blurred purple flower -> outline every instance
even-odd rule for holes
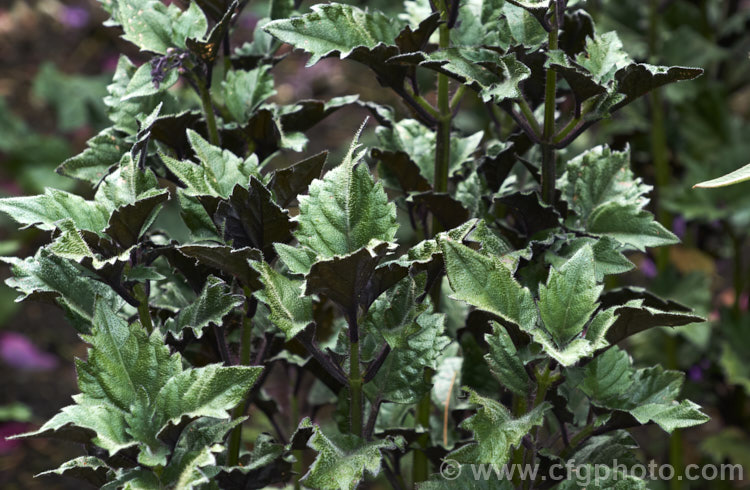
[[[648,257],[644,257],[640,264],[640,269],[643,275],[648,278],[655,278],[658,272],[655,264],[652,259]]]
[[[679,215],[673,219],[672,227],[672,231],[681,239],[683,239],[686,233],[687,229],[687,222],[683,216]]]
[[[29,424],[22,422],[8,422],[0,424],[0,454],[8,453],[22,444],[22,441],[18,440],[8,440],[7,438],[28,431]]]
[[[83,7],[67,6],[63,6],[60,13],[59,20],[62,24],[69,28],[77,29],[85,26],[89,23],[90,16],[89,12]]]
[[[43,352],[36,348],[26,336],[13,332],[0,333],[0,359],[8,365],[16,369],[29,370],[50,370],[57,366],[58,361],[56,357],[48,353]]]
[[[694,365],[688,369],[688,377],[691,381],[695,382],[699,382],[703,380],[703,369],[698,365]]]

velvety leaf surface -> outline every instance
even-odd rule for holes
[[[504,328],[496,322],[492,322],[493,333],[484,335],[488,346],[489,353],[485,355],[485,359],[498,381],[514,393],[520,396],[525,396],[530,392],[531,382],[517,351],[510,336]]]
[[[447,275],[454,294],[454,298],[468,303],[480,309],[494,314],[527,330],[533,329],[536,319],[536,308],[530,291],[522,286],[514,279],[512,271],[500,263],[452,240],[441,239],[439,243],[444,256]]]
[[[652,189],[633,174],[629,167],[630,154],[629,150],[621,152],[613,151],[605,146],[598,146],[569,161],[564,174],[558,179],[559,185],[565,199],[580,219],[574,222],[575,226],[594,234],[609,237],[621,243],[624,247],[643,251],[647,248],[678,243],[678,238],[655,220],[652,214],[643,209],[649,201],[646,194]]]
[[[269,65],[263,65],[253,70],[247,71],[232,70],[228,72],[225,80],[222,84],[225,103],[235,121],[240,124],[244,124],[249,121],[250,115],[267,99],[276,94],[274,87],[274,80]]]
[[[170,47],[184,48],[186,38],[201,38],[205,35],[207,28],[207,21],[203,13],[196,3],[191,3],[188,9],[183,11],[174,4],[168,7],[159,1],[126,0],[116,0],[116,11],[112,12],[114,20],[122,26],[124,33],[123,37],[145,51],[149,51],[160,54],[165,54]]]
[[[303,281],[292,280],[275,271],[265,262],[253,262],[253,266],[259,273],[264,288],[254,293],[255,297],[269,308],[270,312],[269,320],[283,332],[289,341],[313,322],[312,307],[312,298],[302,295]]]
[[[182,331],[187,328],[191,328],[196,338],[201,338],[203,329],[211,324],[222,326],[222,319],[245,301],[241,296],[231,294],[231,290],[229,286],[219,279],[213,276],[209,276],[203,289],[197,299],[186,307],[182,308],[176,316],[165,323],[164,328],[176,338],[182,338]]]
[[[604,287],[596,284],[593,250],[588,246],[584,246],[570,259],[558,269],[551,269],[547,283],[539,285],[539,309],[541,318],[545,328],[560,345],[564,345],[574,337],[581,333],[591,314],[596,310],[598,297]]]
[[[381,451],[389,449],[395,449],[402,443],[399,441],[383,440],[367,442],[355,436],[347,435],[340,435],[334,438],[323,433],[318,426],[313,426],[313,431],[307,445],[318,453],[317,457],[308,471],[301,480],[301,483],[309,487],[324,490],[354,490],[367,474],[377,476],[380,471],[382,455]]]
[[[224,419],[228,417],[227,411],[239,402],[258,377],[262,367],[224,367],[214,364],[199,368],[184,369],[179,355],[172,354],[156,330],[150,337],[138,323],[129,325],[102,302],[98,302],[93,320],[92,334],[83,338],[92,345],[87,361],[76,361],[81,394],[74,396],[76,403],[65,408],[37,431],[24,436],[48,434],[59,430],[70,424],[93,431],[96,435],[92,441],[112,454],[130,446],[139,446],[139,461],[148,465],[166,464],[167,447],[156,437],[168,422],[177,423],[183,416],[194,417],[205,416]]]
[[[191,146],[199,161],[197,165],[189,161],[180,161],[165,155],[160,156],[171,172],[175,174],[186,187],[189,195],[199,196],[204,195],[228,198],[236,185],[247,186],[251,176],[259,177],[257,156],[253,154],[243,160],[228,150],[213,146],[193,130],[188,130],[188,136]]]
[[[445,323],[445,315],[435,313],[423,312],[414,320],[404,322],[401,326],[381,332],[391,349],[384,363],[371,383],[365,385],[365,391],[370,398],[402,404],[414,404],[431,388],[423,379],[424,368],[436,369],[439,355],[451,340],[444,335]]]
[[[675,429],[701,424],[708,420],[707,416],[701,412],[697,405],[687,400],[680,402],[676,401],[684,381],[684,374],[676,371],[666,371],[660,366],[642,369],[632,369],[632,361],[626,352],[614,347],[579,370],[582,376],[579,386],[592,400],[594,404],[609,409],[629,412],[642,425],[650,421],[656,423],[666,431],[671,432]]]
[[[343,60],[357,47],[373,48],[380,43],[392,44],[402,28],[387,16],[377,11],[372,12],[364,11],[354,6],[332,3],[311,6],[313,12],[296,18],[273,21],[265,25],[265,30],[282,41],[312,54],[308,66],[314,64],[322,57],[338,54]]]
[[[493,399],[480,396],[476,392],[469,390],[469,402],[478,406],[477,413],[461,423],[461,427],[474,433],[476,442],[469,443],[450,453],[449,457],[461,463],[474,464],[485,463],[503,465],[509,460],[512,449],[519,446],[523,437],[527,435],[534,427],[542,424],[546,413],[551,407],[550,403],[544,402],[520,417],[514,419],[508,409]]]
[[[23,294],[16,301],[48,297],[55,298],[71,315],[82,320],[73,323],[80,330],[88,330],[88,324],[93,319],[95,298],[100,298],[100,302],[105,302],[115,309],[119,309],[124,302],[112,289],[82,271],[65,259],[54,255],[42,247],[36,255],[23,260],[17,258],[7,257],[0,259],[11,266],[14,277],[7,279],[6,284]]]
[[[365,165],[359,163],[365,151],[355,154],[358,146],[355,141],[341,164],[326,174],[322,180],[315,180],[311,184],[307,195],[299,197],[300,215],[296,218],[299,226],[295,234],[300,244],[314,251],[319,257],[330,258],[339,255],[346,255],[368,245],[371,240],[391,241],[394,237],[397,229],[395,206],[389,202],[381,184],[374,182]]]

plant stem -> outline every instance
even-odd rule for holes
[[[459,85],[456,91],[450,100],[449,107],[452,115],[457,109],[464,95],[466,89],[466,85]]]
[[[299,420],[299,400],[297,394],[297,389],[300,383],[301,373],[299,369],[297,369],[297,379],[293,387],[293,392],[291,393],[290,402],[291,432],[292,434]],[[301,488],[300,479],[303,474],[302,450],[296,450],[293,452],[294,460],[292,467],[294,474],[294,490],[300,490]]]
[[[452,116],[448,77],[443,74],[437,74],[438,122],[436,140],[433,190],[437,193],[447,193],[450,158],[450,133]],[[445,23],[439,27],[439,46],[442,50],[450,46],[450,31]],[[436,235],[441,229],[438,220],[433,216],[433,223],[432,236]]]
[[[359,357],[359,341],[350,343],[350,369],[349,380],[351,399],[351,403],[350,407],[351,411],[350,427],[351,433],[361,437],[362,435],[362,379],[360,374]]]
[[[542,130],[531,108],[526,100],[522,97],[517,100],[517,102],[522,113],[527,120],[530,126],[534,131],[537,135],[537,136],[541,138]]]
[[[350,432],[359,437],[363,437],[363,393],[362,389],[363,381],[360,371],[360,363],[359,334],[357,320],[357,312],[347,312],[347,319],[349,331],[350,353],[350,366],[348,379],[348,383],[350,391]]]
[[[240,352],[240,365],[245,366],[250,364],[252,331],[251,316],[245,315],[242,326]],[[242,434],[242,423],[233,429],[230,438],[228,452],[228,466],[236,466],[239,461],[239,452],[241,444]],[[245,403],[243,399],[233,410],[232,417],[236,419],[244,415]]]
[[[555,380],[556,378],[552,376],[552,372],[547,364],[542,372],[537,377],[537,391],[533,402],[532,409],[533,409],[540,405],[545,399],[549,388]],[[539,428],[537,425],[532,430],[531,436],[532,444],[533,444],[532,449],[527,450],[524,456],[524,462],[527,464],[534,464],[534,460],[536,456],[536,446]],[[525,488],[530,488],[532,483],[531,479],[524,482]]]
[[[513,413],[514,417],[519,418],[526,412],[527,406],[527,400],[525,396],[513,395]],[[520,444],[514,451],[512,458],[512,463],[516,465],[519,469],[523,465],[525,449],[522,444]],[[513,480],[514,488],[520,488],[521,486],[520,474],[513,473]]]
[[[452,115],[448,76],[438,73],[437,78],[437,87],[438,109],[439,114],[436,139],[433,191],[437,193],[445,193],[448,189],[448,179],[450,160],[450,135]],[[427,480],[429,472],[429,464],[424,451],[415,451],[414,456],[413,481],[415,483]],[[429,429],[431,405],[430,393],[429,392],[417,403],[415,424]],[[439,26],[439,49],[447,49],[450,45],[450,30],[446,22]],[[434,308],[438,309],[440,294],[440,281],[433,287],[432,294]],[[431,235],[434,236],[441,231],[442,227],[437,218],[433,215]],[[417,440],[422,449],[426,449],[429,443],[429,434],[422,434]],[[427,381],[431,380],[433,373],[431,369],[425,369],[424,376]],[[442,1],[440,7],[443,14],[443,20],[447,20],[448,13]]]
[[[212,145],[217,146],[220,144],[218,130],[212,102],[209,88],[204,80],[198,79],[197,84],[199,89],[201,101],[206,120],[208,132],[209,141]]]
[[[431,116],[436,119],[439,117],[439,112],[425,99],[420,95],[414,93],[411,89],[407,83],[406,88],[406,93],[415,101]]]
[[[134,288],[134,294],[139,303],[138,304],[138,311],[140,323],[145,327],[150,336],[153,331],[153,326],[150,315],[148,298],[145,287],[139,283]]]
[[[555,150],[552,144],[555,133],[555,123],[557,80],[556,73],[552,68],[548,68],[546,74],[544,113],[543,143],[542,152],[542,198],[545,203],[553,204],[555,196],[556,174],[556,165]],[[558,49],[559,41],[559,34],[557,2],[552,2],[551,26],[548,38],[548,50],[552,51]]]
[[[416,424],[428,431],[418,437],[417,441],[419,445],[423,450],[428,447],[430,438],[429,434],[431,407],[430,393],[428,392],[420,401],[417,406],[416,415]],[[414,459],[413,480],[414,484],[428,479],[429,475],[429,463],[425,452],[416,450],[414,454]],[[429,386],[433,375],[432,369],[425,369],[423,375]]]

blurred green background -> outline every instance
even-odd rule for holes
[[[644,461],[697,463],[738,463],[746,467],[744,482],[683,482],[671,488],[737,488],[750,486],[750,327],[747,298],[750,291],[750,182],[720,190],[692,190],[695,183],[717,177],[750,162],[750,0],[587,0],[586,7],[605,31],[617,30],[628,52],[637,59],[660,64],[704,67],[705,75],[696,81],[676,85],[639,100],[580,139],[564,156],[572,156],[590,146],[610,141],[616,148],[632,147],[634,171],[655,187],[651,207],[663,223],[681,237],[683,244],[649,254],[636,254],[630,257],[639,267],[615,285],[643,285],[663,296],[691,306],[708,321],[675,330],[652,330],[635,337],[628,349],[639,364],[660,363],[688,374],[684,395],[701,404],[713,421],[668,440],[657,427],[636,430]],[[95,0],[4,0],[0,2],[0,197],[41,193],[46,186],[71,190],[77,183],[56,175],[55,166],[84,148],[86,140],[102,129],[106,119],[103,97],[121,51],[137,63],[146,59],[118,36],[118,30],[101,25],[107,17]],[[52,416],[76,391],[73,358],[85,355],[85,347],[52,304],[14,304],[15,293],[3,285],[0,291],[0,489],[80,488],[79,482],[31,477],[80,453],[79,447],[44,439],[23,442],[5,441],[5,436],[23,432]],[[396,103],[359,65],[328,59],[305,71],[303,57],[294,54],[275,68],[279,102],[360,93],[363,100]],[[309,151],[340,148],[363,119],[363,113],[345,111],[315,127]],[[37,231],[18,230],[12,220],[0,215],[0,255],[30,256],[47,238]],[[464,105],[457,124],[468,131],[484,127],[485,111],[469,103]],[[402,2],[381,0],[373,2],[348,2],[382,10],[394,17],[403,10]],[[249,30],[266,4],[252,1],[237,26]],[[669,483],[654,482],[652,488],[668,488]],[[4,280],[10,273],[3,265],[0,276]]]

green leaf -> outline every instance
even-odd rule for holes
[[[35,475],[36,477],[55,474],[56,475],[71,477],[86,481],[98,487],[102,487],[107,481],[107,476],[111,469],[106,463],[97,457],[89,456],[82,456],[66,462],[54,470],[49,470]]]
[[[65,259],[56,256],[43,247],[33,256],[23,260],[9,257],[0,258],[4,262],[10,264],[13,276],[5,281],[8,286],[17,290],[23,294],[16,301],[44,298],[55,298],[75,318],[81,320],[74,323],[79,330],[88,330],[88,325],[93,319],[95,298],[99,297],[101,302],[106,302],[114,309],[119,309],[125,303],[112,289],[82,271]]]
[[[522,396],[526,396],[531,390],[531,381],[524,368],[523,363],[511,338],[506,329],[496,322],[492,322],[493,333],[485,335],[489,352],[485,355],[485,359],[497,380],[515,394]]]
[[[544,421],[544,416],[552,407],[550,403],[546,402],[540,404],[522,416],[514,419],[511,413],[500,403],[492,399],[483,397],[471,390],[464,390],[469,392],[469,402],[478,405],[477,413],[461,423],[459,427],[474,432],[475,441],[463,446],[449,454],[448,457],[460,463],[473,464],[479,464],[486,463],[500,466],[508,462],[513,448],[519,446],[523,438],[536,426],[541,425]]]
[[[607,236],[599,238],[573,238],[567,241],[563,242],[560,250],[553,253],[551,250],[545,257],[553,266],[560,267],[565,261],[571,257],[585,245],[591,246],[594,254],[596,278],[597,282],[602,282],[605,276],[619,274],[632,270],[635,266],[623,253],[623,246],[616,240]]]
[[[61,234],[46,248],[51,252],[57,256],[77,262],[86,265],[90,265],[97,269],[101,269],[116,262],[127,263],[130,259],[130,249],[126,250],[120,254],[105,258],[93,252],[71,219],[66,219],[58,222],[57,224]]]
[[[377,11],[371,13],[352,6],[335,3],[313,5],[311,8],[313,12],[299,17],[274,21],[265,25],[264,30],[284,42],[304,50],[312,55],[307,66],[311,66],[325,56],[339,55],[341,59],[348,57],[356,47],[375,48],[379,43],[391,46],[402,28],[389,17]]]
[[[309,470],[300,481],[304,486],[321,490],[354,490],[364,478],[366,474],[377,476],[380,470],[382,456],[381,451],[402,448],[403,440],[383,440],[367,442],[355,436],[349,435],[340,435],[336,437],[326,436],[316,424],[306,445],[319,453]]]
[[[253,112],[267,99],[276,94],[273,77],[270,71],[271,65],[262,65],[255,69],[248,71],[231,70],[226,75],[226,79],[222,82],[224,102],[231,115],[237,123],[244,124],[248,122]]]
[[[268,306],[270,313],[269,320],[286,335],[287,341],[293,338],[313,321],[312,308],[312,298],[302,295],[303,281],[290,280],[274,270],[265,262],[252,262],[253,267],[258,271],[264,288],[254,293],[255,297],[261,302]]]
[[[244,301],[243,296],[233,295],[229,286],[219,279],[213,276],[209,276],[204,287],[199,296],[195,301],[180,310],[176,317],[169,319],[164,326],[165,330],[171,333],[177,339],[181,339],[185,328],[191,328],[196,338],[201,338],[203,329],[211,324],[221,326],[224,318],[235,308],[241,305]]]
[[[81,153],[65,160],[57,169],[58,174],[85,181],[95,185],[99,183],[108,174],[110,169],[120,161],[122,155],[126,149],[126,144],[121,135],[113,128],[107,128],[96,135],[87,142],[87,148]]]
[[[104,102],[107,107],[107,114],[113,123],[112,129],[131,136],[139,132],[138,118],[141,115],[150,113],[160,104],[173,99],[164,92],[154,96],[123,100],[127,93],[127,88],[137,69],[126,56],[122,55],[119,59],[117,67],[111,84],[107,86],[108,96],[104,98]]]
[[[591,400],[595,405],[608,409],[628,412],[641,424],[654,422],[667,432],[671,432],[675,429],[698,425],[707,421],[708,417],[700,411],[700,407],[692,402],[685,400],[681,402],[676,401],[684,381],[684,374],[677,371],[666,371],[660,366],[636,370],[632,368],[632,361],[626,352],[614,347],[581,368],[572,369],[573,375],[581,380],[576,384]]]
[[[113,15],[113,19],[122,26],[124,32],[123,37],[137,46],[144,51],[149,51],[160,54],[166,54],[170,47],[185,48],[185,41],[189,38],[202,38],[208,29],[207,20],[196,3],[191,3],[188,9],[183,11],[173,4],[168,7],[161,2],[153,0],[117,0],[117,13]]]
[[[392,350],[387,357],[374,379],[365,386],[365,391],[371,400],[379,400],[402,404],[413,404],[418,402],[424,394],[429,392],[431,384],[425,381],[423,375],[425,368],[436,369],[438,358],[450,341],[444,334],[445,326],[445,314],[423,312],[415,319],[395,328],[386,330],[381,326],[381,333]]]
[[[695,185],[694,188],[714,188],[723,187],[740,183],[750,180],[750,165],[747,165],[735,171],[721,177],[711,180],[702,182]]]
[[[306,247],[296,247],[281,243],[275,243],[274,248],[279,257],[293,274],[297,274],[304,275],[308,274],[313,264],[316,262],[317,256],[316,252]]]
[[[165,164],[187,187],[187,194],[193,196],[203,196],[203,195],[228,198],[236,185],[247,186],[251,176],[260,177],[258,167],[258,157],[254,154],[243,160],[228,150],[211,145],[196,132],[190,129],[187,131],[189,141],[199,161],[197,165],[188,161],[180,161],[165,155],[160,155]]]
[[[598,207],[590,216],[588,220],[588,232],[608,236],[624,244],[640,251],[644,251],[648,247],[655,247],[679,243],[679,239],[672,233],[655,220],[653,215],[649,212],[641,209],[637,205],[612,202]]]
[[[604,287],[596,284],[593,249],[586,244],[570,259],[558,269],[553,268],[550,272],[547,284],[539,284],[539,309],[541,318],[545,328],[561,347],[580,334],[591,315],[597,308],[599,295]]]
[[[181,433],[172,453],[171,459],[159,477],[162,485],[175,488],[186,489],[205,488],[201,485],[209,484],[210,480],[204,472],[204,468],[216,465],[217,461],[215,454],[216,449],[215,445],[222,443],[228,432],[243,421],[243,419],[231,420],[225,420],[209,418],[200,418],[187,425]]]
[[[652,188],[642,182],[641,178],[636,178],[630,168],[630,149],[620,152],[611,150],[608,146],[598,146],[569,161],[566,166],[566,172],[559,180],[559,186],[564,192],[565,199],[582,219],[587,219],[597,207],[612,202],[637,205],[642,208],[649,202],[645,196]]]
[[[36,196],[14,197],[0,199],[0,212],[6,213],[17,222],[25,226],[34,226],[43,230],[50,231],[55,229],[57,220],[71,219],[78,229],[100,233],[106,228],[110,213],[103,204],[95,201],[88,201],[77,195],[63,191],[47,188],[44,194]]]
[[[154,81],[153,73],[154,67],[151,62],[146,62],[139,67],[132,76],[125,90],[125,95],[120,99],[123,101],[139,97],[144,97],[156,94],[173,86],[179,80],[179,72],[175,69],[170,69],[164,74],[164,78],[157,82]]]
[[[429,186],[423,190],[430,190],[429,183],[434,182],[434,158],[433,151],[435,147],[436,133],[416,120],[412,119],[404,119],[394,123],[389,127],[380,126],[376,130],[380,146],[386,151],[406,153],[411,160],[419,169],[420,174]],[[449,166],[449,175],[456,173],[466,161],[470,160],[479,146],[483,136],[482,131],[472,135],[460,138],[456,137],[452,138],[452,148]]]
[[[451,288],[454,292],[453,298],[470,304],[480,309],[494,314],[527,330],[533,330],[537,317],[536,308],[530,291],[519,284],[515,279],[511,270],[496,259],[485,256],[461,244],[442,237],[439,242],[444,258],[446,270]]]
[[[499,103],[507,99],[517,99],[522,97],[520,83],[530,77],[532,71],[526,66],[517,60],[515,54],[501,55],[492,50],[471,48],[446,48],[427,55],[421,53],[407,55],[395,58],[400,61],[414,63],[443,73],[476,90],[485,102],[492,101]]]
[[[97,302],[93,323],[92,334],[83,338],[91,344],[87,361],[76,360],[80,392],[75,398],[76,404],[65,408],[37,431],[23,435],[23,437],[46,435],[59,431],[68,425],[91,430],[96,434],[91,441],[112,454],[127,447],[139,446],[139,462],[148,466],[165,465],[167,448],[157,437],[167,423],[177,424],[183,417],[210,417],[227,419],[230,415],[226,412],[240,402],[258,377],[262,367],[224,367],[214,363],[201,368],[184,369],[179,354],[172,354],[156,330],[150,337],[138,323],[129,325],[102,302]]]
[[[618,241],[625,247],[643,251],[645,248],[678,243],[677,237],[667,230],[644,208],[648,201],[646,195],[651,189],[629,169],[630,151],[626,150],[622,152],[613,151],[606,146],[598,146],[569,161],[565,173],[557,181],[567,203],[578,214],[578,220],[568,220],[572,225],[587,232],[608,237]]]
[[[95,201],[102,204],[111,212],[120,207],[133,204],[142,199],[148,198],[167,192],[163,189],[159,189],[156,175],[149,169],[144,171],[140,169],[130,153],[125,153],[119,163],[119,167],[105,178],[95,194]]]
[[[326,174],[322,180],[316,180],[311,183],[307,195],[299,197],[300,214],[297,218],[299,226],[295,234],[301,245],[315,251],[319,257],[329,258],[354,252],[366,246],[373,240],[389,242],[394,238],[397,228],[395,204],[389,202],[381,184],[374,182],[366,166],[359,163],[365,151],[355,154],[358,147],[357,136],[341,164]]]
[[[579,54],[576,60],[578,64],[588,71],[597,83],[604,84],[614,79],[616,72],[622,68],[627,66],[631,63],[631,59],[625,51],[623,45],[616,32],[612,31],[587,39],[585,48],[585,52]]]

